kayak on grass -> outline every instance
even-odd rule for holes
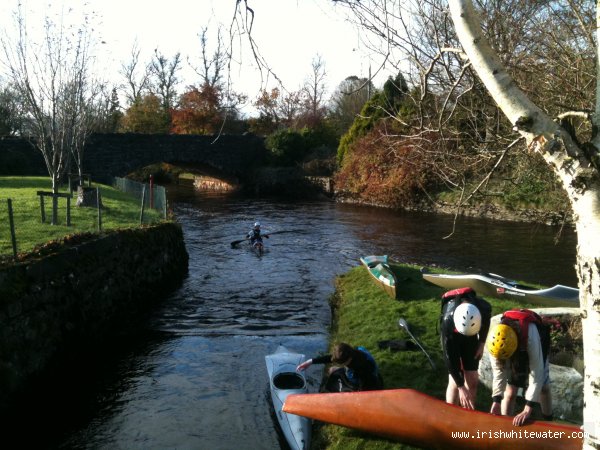
[[[466,287],[471,287],[480,295],[501,298],[509,298],[537,305],[561,307],[579,307],[579,290],[576,288],[560,285],[542,289],[520,284],[515,281],[493,273],[475,274],[438,274],[425,271],[421,274],[426,281],[448,290]]]
[[[388,263],[388,256],[386,255],[381,256],[375,255],[360,257],[361,263],[366,267],[373,280],[392,298],[396,298],[397,293],[396,289],[397,285],[397,279],[394,273]]]

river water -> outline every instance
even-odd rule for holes
[[[185,241],[190,256],[189,273],[180,288],[167,297],[139,331],[105,353],[94,355],[52,380],[52,387],[32,398],[24,408],[27,417],[11,428],[21,443],[41,448],[137,449],[285,449],[276,430],[270,404],[264,356],[274,351],[280,343],[309,357],[326,348],[330,312],[327,300],[334,290],[334,277],[359,264],[360,255],[387,254],[394,260],[473,271],[492,272],[533,283],[575,285],[575,235],[572,229],[563,230],[556,244],[557,227],[462,218],[453,237],[443,239],[452,230],[452,217],[337,204],[326,201],[280,201],[199,194],[184,190],[171,193],[171,205],[184,230]],[[244,245],[232,249],[229,242],[243,238],[255,220],[261,220],[264,231],[287,231],[265,240],[266,253],[260,258]],[[316,390],[320,379],[319,369],[313,366],[308,372],[312,388]]]

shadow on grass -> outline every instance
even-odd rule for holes
[[[397,299],[403,301],[408,301],[419,300],[424,298],[439,297],[439,299],[445,290],[428,282],[423,279],[420,269],[417,267],[401,265],[392,263],[390,266],[394,272],[398,281],[397,290]]]

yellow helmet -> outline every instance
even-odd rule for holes
[[[487,346],[490,353],[493,357],[500,359],[506,359],[510,358],[517,348],[518,344],[518,339],[517,334],[513,328],[505,324],[497,324],[490,330],[487,341]]]

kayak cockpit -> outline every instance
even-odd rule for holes
[[[276,375],[273,379],[273,385],[276,389],[285,390],[290,390],[305,389],[306,385],[306,382],[303,376],[297,373],[293,372],[285,372]]]

